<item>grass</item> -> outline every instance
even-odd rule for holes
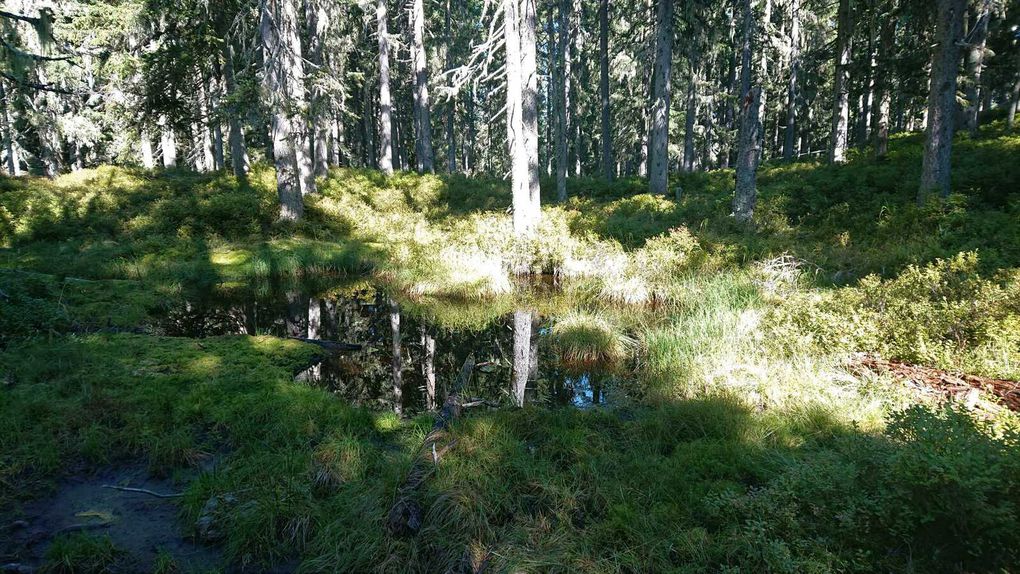
[[[646,195],[641,180],[570,179],[570,201],[545,207],[542,232],[532,241],[510,240],[509,193],[503,181],[337,169],[321,182],[321,195],[306,198],[307,220],[295,226],[273,223],[273,173],[259,167],[245,186],[229,177],[106,167],[50,181],[0,178],[0,512],[15,514],[24,501],[46,495],[65,473],[141,459],[160,476],[217,463],[182,485],[182,525],[189,530],[212,499],[227,560],[253,570],[294,560],[302,571],[461,571],[487,564],[496,571],[665,572],[998,572],[1020,564],[1020,421],[1011,413],[988,416],[925,399],[889,378],[857,376],[845,364],[858,351],[1001,378],[1020,379],[1020,163],[1020,138],[993,129],[955,145],[954,194],[946,204],[914,204],[921,141],[916,134],[895,137],[888,161],[877,163],[860,153],[844,166],[801,163],[764,165],[756,225],[744,228],[728,217],[733,172],[678,175],[681,201]],[[293,380],[318,348],[270,336],[160,337],[149,328],[161,315],[209,291],[239,303],[281,289],[299,289],[325,298],[360,282],[382,282],[406,314],[433,327],[442,346],[477,338],[508,339],[500,318],[519,308],[545,316],[536,331],[551,342],[557,361],[548,373],[610,369],[631,399],[611,408],[473,410],[452,429],[457,442],[425,487],[423,531],[411,538],[391,537],[383,525],[394,494],[432,420],[425,414],[404,421],[386,412],[348,405],[329,392]],[[53,545],[49,571],[99,571],[124,559],[108,540],[74,536]],[[556,275],[559,285],[530,284],[511,274],[520,267]],[[506,374],[497,366],[479,376],[486,384]],[[176,569],[172,556],[162,556],[161,569]]]

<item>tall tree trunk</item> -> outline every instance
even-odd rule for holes
[[[155,168],[155,162],[153,152],[151,137],[147,129],[143,128],[140,133],[140,154],[143,168],[150,169]]]
[[[1009,129],[1012,131],[1015,125],[1015,120],[1018,109],[1020,106],[1020,52],[1018,52],[1016,59],[1017,63],[1016,80],[1013,86],[1010,101],[1007,119],[1007,124]]]
[[[656,12],[656,50],[653,77],[653,90],[652,123],[649,150],[649,176],[650,192],[654,194],[666,195],[668,186],[668,150],[670,99],[673,35],[673,0],[659,0]]]
[[[316,193],[315,175],[312,160],[311,140],[308,131],[308,120],[305,114],[308,107],[308,98],[306,93],[304,63],[300,33],[301,29],[297,4],[297,0],[263,0],[277,7],[272,23],[275,27],[278,45],[279,79],[286,97],[288,114],[291,127],[290,134],[296,166],[298,186],[302,195]]]
[[[235,99],[237,88],[234,72],[234,54],[232,45],[229,38],[224,38],[222,47],[223,67],[223,79],[228,103],[226,110],[229,127],[229,143],[232,169],[234,174],[237,178],[245,178],[248,168],[244,137],[240,114]]]
[[[893,67],[892,57],[894,48],[896,24],[897,20],[895,12],[895,0],[890,0],[884,3],[879,33],[875,79],[875,95],[872,107],[872,136],[874,152],[876,159],[883,159],[887,156],[890,127],[890,113],[892,93],[891,86]]]
[[[917,201],[923,204],[929,192],[938,191],[944,199],[950,192],[951,147],[954,130],[954,115],[955,111],[961,36],[967,0],[938,0],[936,35],[937,42],[932,61],[931,81],[928,105],[928,118],[921,181]]]
[[[609,0],[600,0],[599,7],[600,98],[601,116],[601,129],[602,165],[604,177],[610,181],[615,179],[616,169],[613,151],[613,141],[611,115],[610,83],[608,45],[609,31]]]
[[[428,87],[427,57],[424,42],[425,18],[423,0],[412,0],[411,16],[412,24],[412,60],[414,79],[414,111],[416,130],[416,157],[417,169],[419,173],[434,172],[434,164],[432,142],[430,101]]]
[[[177,158],[176,137],[173,128],[168,123],[166,116],[161,116],[159,120],[161,143],[162,162],[164,167],[168,169],[176,167]]]
[[[455,121],[456,109],[456,98],[450,96],[446,113],[447,159],[447,168],[449,173],[457,173],[457,150]],[[451,5],[451,0],[446,0],[445,5],[444,23],[445,33],[445,67],[448,71],[453,69],[453,35]]]
[[[733,202],[733,214],[737,221],[746,222],[751,220],[756,203],[756,174],[760,157],[761,125],[759,114],[760,108],[761,88],[753,84],[752,58],[753,52],[753,12],[750,0],[743,0],[744,22],[741,67],[741,87],[742,91],[741,112],[736,170],[736,187]]]
[[[511,175],[513,194],[513,218],[515,235],[530,236],[534,231],[540,217],[537,109],[537,87],[535,29],[535,0],[504,0],[504,6],[507,89],[507,120],[511,162]]]
[[[394,405],[394,410],[397,415],[403,414],[403,390],[402,367],[402,352],[400,328],[400,309],[398,304],[393,299],[389,301],[390,310],[391,342],[392,345],[391,350],[392,385]]]
[[[849,65],[851,56],[852,16],[850,9],[850,0],[839,0],[837,28],[835,76],[834,81],[834,99],[829,160],[834,163],[845,163],[848,144],[849,114],[849,94],[850,84]]]
[[[329,141],[333,125],[327,99],[323,93],[320,78],[314,77],[311,83],[309,98],[309,119],[311,138],[312,165],[315,176],[321,177],[328,173],[330,148]],[[327,7],[332,4],[327,0],[306,0],[306,23],[308,30],[308,55],[313,71],[321,70],[324,63],[324,43],[330,29],[330,14]]]
[[[683,162],[683,171],[689,173],[695,171],[695,157],[694,134],[698,112],[698,84],[700,80],[700,69],[697,63],[698,57],[695,53],[690,59],[690,80],[686,97],[684,149]]]
[[[9,104],[6,90],[2,83],[0,83],[0,105],[2,105],[2,115],[0,115],[0,121],[2,121],[3,137],[3,141],[6,154],[6,164],[8,176],[21,176],[20,161],[16,155],[14,137],[12,126],[12,122],[9,113]]]
[[[297,150],[300,136],[294,121],[297,113],[294,109],[297,104],[288,92],[290,65],[289,46],[283,42],[287,27],[297,25],[297,16],[293,0],[265,0],[263,4],[261,31],[264,56],[264,84],[272,116],[270,130],[273,149],[272,155],[276,170],[277,189],[280,201],[280,220],[297,221],[303,217],[303,206]]]
[[[426,398],[426,406],[428,410],[434,410],[437,404],[436,395],[436,378],[435,365],[436,343],[435,339],[426,327],[422,327],[422,339],[423,353],[422,374],[425,382]]]
[[[800,37],[800,0],[791,0],[790,6],[791,20],[790,45],[790,68],[787,92],[787,113],[783,152],[784,161],[792,161],[797,154],[797,116],[798,94],[798,78],[801,64]]]
[[[199,115],[197,141],[200,145],[200,161],[195,162],[199,164],[199,171],[211,171],[215,169],[215,157],[212,134],[210,127],[212,115],[208,104],[209,100],[207,85],[205,78],[201,78],[199,82],[198,98],[199,102]]]
[[[555,77],[555,125],[556,169],[557,198],[561,203],[567,200],[566,180],[568,168],[568,151],[567,136],[568,122],[567,109],[569,105],[569,75],[567,54],[569,43],[569,14],[570,0],[560,0],[558,4],[558,21],[557,26],[558,32],[556,53],[557,61],[554,69]]]
[[[979,115],[982,92],[981,79],[984,64],[985,48],[991,16],[991,0],[979,0],[977,18],[974,28],[970,35],[966,57],[967,75],[966,92],[967,106],[965,110],[965,124],[969,134],[973,137],[977,135],[979,126]]]
[[[514,311],[513,320],[513,330],[514,338],[513,355],[514,359],[512,373],[512,395],[517,406],[522,408],[524,404],[526,386],[532,371],[532,354],[531,350],[532,328],[532,312],[524,310]]]
[[[213,73],[211,79],[207,78],[207,86],[211,81],[210,96],[210,114],[208,118],[212,132],[214,169],[218,171],[225,169],[225,160],[223,135],[221,121],[221,110],[223,90],[222,76],[218,57],[213,56]]]
[[[378,0],[376,12],[379,53],[379,121],[380,155],[378,162],[379,169],[387,175],[392,175],[393,169],[392,105],[390,90],[390,74],[389,41],[387,23],[387,11],[386,0]]]

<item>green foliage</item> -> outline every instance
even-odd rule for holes
[[[47,551],[46,562],[41,571],[50,574],[108,574],[119,571],[124,566],[120,563],[124,557],[123,553],[115,547],[111,539],[107,536],[94,536],[84,533],[78,533],[68,536],[58,537]]]

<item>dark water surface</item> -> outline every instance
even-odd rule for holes
[[[494,405],[533,404],[554,407],[588,408],[608,405],[625,398],[614,375],[596,369],[575,373],[561,366],[549,334],[553,319],[523,308],[507,313],[485,308],[469,327],[446,327],[418,305],[397,303],[380,288],[364,284],[313,296],[303,289],[224,293],[193,298],[188,303],[165,314],[157,329],[169,336],[203,337],[228,334],[269,335],[317,340],[356,346],[357,350],[323,351],[320,361],[297,374],[296,379],[325,388],[350,402],[413,413],[441,405],[469,353],[473,353],[477,364],[472,381],[461,393],[464,400],[481,400]],[[446,311],[478,314],[478,303],[443,302]]]

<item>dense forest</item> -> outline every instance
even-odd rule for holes
[[[0,572],[1013,572],[1020,563],[1020,0],[4,0],[0,13]]]

